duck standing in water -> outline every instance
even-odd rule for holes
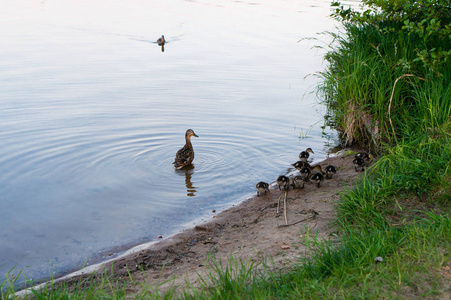
[[[191,165],[194,158],[194,152],[193,147],[190,140],[191,136],[199,137],[196,135],[192,129],[188,129],[186,132],[185,137],[186,142],[184,146],[179,150],[177,152],[175,157],[175,161],[173,163],[175,169],[181,169],[186,166]]]
[[[301,152],[299,155],[299,159],[302,161],[307,162],[307,158],[308,159],[310,155],[308,154],[310,153],[314,154],[313,150],[311,148],[307,148],[306,150]]]

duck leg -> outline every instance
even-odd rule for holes
[[[282,195],[280,195],[278,199],[277,208],[276,212],[276,216],[280,215],[279,214],[280,202]]]

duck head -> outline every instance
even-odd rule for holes
[[[185,136],[186,138],[190,138],[192,136],[198,137],[192,129],[188,129],[186,132]]]

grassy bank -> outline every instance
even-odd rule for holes
[[[290,269],[275,273],[270,262],[258,263],[240,261],[232,258],[227,262],[212,261],[210,276],[203,278],[204,286],[160,295],[153,287],[143,287],[143,292],[135,298],[240,299],[380,299],[449,298],[451,273],[451,74],[451,1],[402,1],[364,1],[370,9],[363,13],[352,11],[335,2],[335,17],[344,23],[343,31],[335,36],[333,47],[326,56],[329,66],[322,75],[323,81],[320,89],[330,110],[331,120],[341,132],[344,144],[365,147],[379,156],[377,162],[365,173],[358,184],[341,194],[337,207],[337,234],[329,240],[318,240],[313,232],[299,241],[309,246],[310,253]],[[123,299],[128,291],[107,273],[100,280],[91,278],[70,290],[63,284],[50,284],[50,288],[34,292],[33,296],[39,299]],[[11,288],[2,293],[2,299],[6,299],[13,294],[12,281]]]

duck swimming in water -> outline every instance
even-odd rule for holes
[[[194,158],[194,152],[193,147],[190,140],[191,136],[199,137],[196,135],[192,129],[188,129],[185,134],[185,138],[186,142],[184,146],[176,152],[175,160],[173,163],[175,169],[181,169],[186,166],[191,165]]]
[[[299,159],[302,161],[306,162],[310,155],[309,153],[313,153],[314,154],[313,150],[311,148],[307,148],[306,150],[301,152],[299,155]]]
[[[265,182],[261,181],[256,184],[257,194],[257,196],[264,195],[265,195],[269,188],[269,184]]]
[[[164,45],[166,41],[165,40],[164,35],[163,35],[157,40],[157,44],[160,46],[163,46]]]

